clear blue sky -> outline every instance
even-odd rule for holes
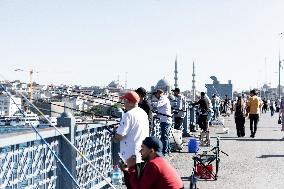
[[[182,90],[191,89],[192,61],[196,62],[197,88],[203,91],[205,83],[211,83],[210,75],[215,75],[223,84],[231,79],[235,90],[254,88],[265,82],[271,82],[272,86],[276,87],[278,80],[278,60],[279,41],[281,46],[282,59],[284,59],[284,36],[280,39],[278,34],[284,31],[284,0],[157,0],[95,0],[89,1],[59,0],[0,0],[0,59],[1,73],[7,79],[12,80],[19,79],[28,82],[28,73],[22,72],[13,72],[14,69],[19,68],[27,70],[34,69],[38,71],[34,76],[36,82],[46,84],[78,84],[86,86],[95,85],[104,86],[117,79],[119,75],[123,85],[127,74],[128,87],[135,88],[142,86],[149,90],[151,86],[156,84],[159,79],[165,77],[173,84],[175,56],[178,56],[179,84]]]

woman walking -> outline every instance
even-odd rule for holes
[[[284,98],[282,97],[280,104],[279,119],[281,115],[281,121],[282,127],[281,131],[284,132]],[[284,136],[283,134],[282,140],[284,140]]]
[[[245,114],[246,116],[245,111],[245,104],[241,96],[240,95],[237,99],[237,101],[234,106],[235,115],[235,119],[237,134],[238,137],[244,137],[245,135]]]

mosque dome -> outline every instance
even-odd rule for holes
[[[112,81],[108,86],[108,87],[113,88],[121,88],[121,86],[118,81]]]
[[[157,83],[155,87],[155,89],[161,89],[165,92],[170,93],[171,88],[172,88],[169,82],[164,78],[162,79],[160,79]]]
[[[170,85],[168,81],[164,78],[160,80],[157,82],[156,88],[158,88],[156,89],[161,88],[170,87]]]

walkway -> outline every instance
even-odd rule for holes
[[[198,182],[198,189],[261,189],[265,188],[274,189],[279,189],[284,188],[284,141],[278,140],[282,138],[281,125],[277,125],[278,114],[275,114],[272,118],[268,112],[267,114],[261,114],[258,130],[254,139],[250,138],[249,121],[247,118],[245,123],[246,129],[246,136],[243,138],[237,138],[233,116],[225,118],[225,126],[230,129],[230,134],[224,134],[222,127],[218,126],[210,127],[212,137],[220,136],[221,138],[220,145],[222,150],[229,154],[229,157],[221,153],[220,158],[221,159],[217,181],[209,181],[203,180]],[[173,153],[173,157],[169,160],[179,171],[185,184],[185,188],[189,188],[189,176],[192,170],[193,162],[192,158],[193,154],[186,153],[187,149],[186,145],[182,153]],[[215,144],[216,143],[216,139],[214,137],[212,140]]]
[[[219,168],[218,179],[217,181],[202,180],[198,181],[197,185],[199,189],[262,189],[266,188],[273,189],[280,189],[284,188],[284,140],[281,142],[282,134],[280,130],[282,126],[277,124],[278,113],[273,116],[272,118],[269,113],[261,115],[258,130],[254,139],[250,138],[249,121],[247,118],[245,123],[246,129],[246,136],[243,138],[237,138],[233,116],[225,118],[225,126],[230,129],[230,134],[224,134],[222,126],[214,126],[210,127],[213,146],[216,142],[216,136],[220,136],[220,146],[223,151],[229,154],[229,157],[221,153],[220,158],[221,159]],[[193,165],[192,157],[194,154],[187,153],[187,147],[186,145],[181,153],[172,153],[172,156],[169,160],[178,170],[181,175],[185,185],[185,189],[189,189],[189,177],[191,173]],[[206,149],[205,147],[201,147],[201,151]],[[184,139],[188,141],[189,137]]]

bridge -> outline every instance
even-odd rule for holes
[[[220,144],[221,150],[229,154],[229,157],[220,153],[220,163],[218,177],[217,181],[207,180],[201,180],[196,183],[199,189],[210,188],[226,189],[231,188],[247,188],[251,189],[268,188],[273,188],[278,189],[283,187],[284,179],[284,160],[284,152],[281,129],[281,126],[277,124],[277,116],[272,117],[268,114],[261,114],[258,130],[255,138],[249,138],[249,119],[246,120],[246,137],[242,138],[236,137],[235,125],[233,117],[225,117],[225,126],[230,130],[229,134],[224,133],[222,126],[210,126],[211,140],[211,145],[214,146],[218,135],[221,139]],[[107,128],[111,125],[116,124],[117,120],[98,120],[92,123],[84,123],[76,124],[72,117],[68,115],[63,115],[59,118],[58,127],[59,131],[71,141],[82,154],[88,158],[94,166],[96,170],[85,161],[62,137],[60,133],[53,128],[43,128],[39,129],[41,136],[48,142],[49,146],[56,154],[69,171],[73,178],[80,184],[80,188],[109,188],[107,183],[98,172],[102,173],[109,182],[113,164],[117,159],[116,155],[117,147],[112,141],[111,135]],[[66,171],[51,152],[48,147],[34,131],[28,130],[23,131],[8,133],[0,135],[0,189],[21,188],[42,188],[67,189],[78,188]],[[196,154],[188,153],[186,144],[181,152],[173,152],[168,159],[173,166],[176,167],[182,178],[185,188],[189,188],[189,178],[193,165],[192,157]],[[213,147],[201,147],[200,151],[209,150]],[[158,136],[158,130],[154,130],[151,135]],[[190,138],[183,138],[186,143]]]

